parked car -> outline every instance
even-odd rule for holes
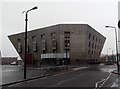
[[[18,65],[18,62],[14,61],[15,62],[10,63],[10,65]]]

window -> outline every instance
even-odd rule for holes
[[[93,55],[93,50],[92,53]]]
[[[56,34],[55,33],[51,33],[52,45],[53,53],[55,53],[57,49],[57,45]]]
[[[98,44],[98,48],[99,50],[99,46]]]
[[[18,52],[21,53],[22,52],[22,48],[21,41],[22,40],[18,39]]]
[[[43,54],[47,53],[45,52],[47,51],[43,50]]]
[[[65,39],[66,38],[70,38],[70,32],[64,32]]]
[[[88,46],[89,48],[91,44],[90,41]]]
[[[94,47],[94,43],[92,43],[92,49]]]
[[[95,50],[96,48],[96,43],[95,45]]]
[[[97,43],[97,39],[96,37],[96,41]]]
[[[65,44],[65,49],[69,50],[70,48],[70,41],[68,40],[64,41],[67,42],[63,44]]]
[[[56,37],[56,35],[54,31],[52,34],[51,32],[51,37],[54,38]]]
[[[93,34],[93,41],[95,37],[94,36]]]
[[[100,44],[100,40],[99,38],[99,42]]]
[[[90,50],[88,50],[88,54],[90,54]]]
[[[91,33],[89,33],[89,40],[91,37]]]
[[[41,34],[41,38],[42,48],[42,52],[45,53],[46,53],[46,45],[45,34],[43,34],[42,36]]]
[[[69,50],[70,48],[70,32],[64,32],[64,38],[65,36],[64,45],[66,50]]]
[[[53,49],[53,53],[56,53],[56,49]]]
[[[34,35],[32,38],[32,43],[33,51],[36,52],[37,50],[37,46],[36,37]]]

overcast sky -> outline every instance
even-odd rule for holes
[[[15,49],[8,38],[6,37],[9,35],[21,32],[23,32],[25,27],[24,26],[25,20],[24,22],[25,16],[25,14],[22,14],[22,10],[23,11],[30,9],[35,6],[38,6],[38,9],[33,11],[29,12],[29,21],[28,30],[35,30],[33,29],[49,26],[56,24],[65,24],[63,23],[70,24],[88,24],[94,28],[96,30],[106,37],[106,41],[103,49],[102,54],[107,54],[107,49],[108,51],[108,53],[111,54],[113,49],[114,54],[115,52],[115,40],[114,29],[109,28],[105,28],[106,25],[114,26],[117,27],[118,19],[118,0],[90,0],[92,1],[86,0],[79,0],[81,1],[75,0],[69,0],[71,1],[65,0],[50,0],[48,3],[48,0],[43,2],[42,0],[39,0],[39,2],[5,2],[7,0],[3,0],[5,1],[0,3],[0,12],[1,12],[0,16],[1,20],[0,22],[1,26],[0,29],[2,29],[2,39],[2,46],[1,51],[2,49],[2,56],[18,56],[18,55]]]

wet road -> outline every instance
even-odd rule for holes
[[[75,69],[71,71],[55,75],[47,77],[46,77],[39,79],[29,81],[13,85],[9,86],[10,87],[95,87],[93,88],[100,87],[98,88],[103,87],[119,87],[119,84],[118,84],[120,80],[119,81],[120,77],[120,76],[117,75],[110,72],[116,69],[116,66],[114,65],[94,65],[96,66],[92,66],[88,68],[82,69]]]

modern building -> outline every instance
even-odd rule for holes
[[[105,42],[106,38],[87,24],[57,24],[59,25],[55,25],[38,29],[34,30],[28,32],[27,43],[27,64],[49,64],[56,64],[54,65],[66,64],[85,63],[91,61],[98,61],[103,47]],[[25,55],[24,46],[24,36],[25,38],[24,31],[23,33],[15,34],[8,36],[12,43],[22,59],[24,60],[24,53]]]

